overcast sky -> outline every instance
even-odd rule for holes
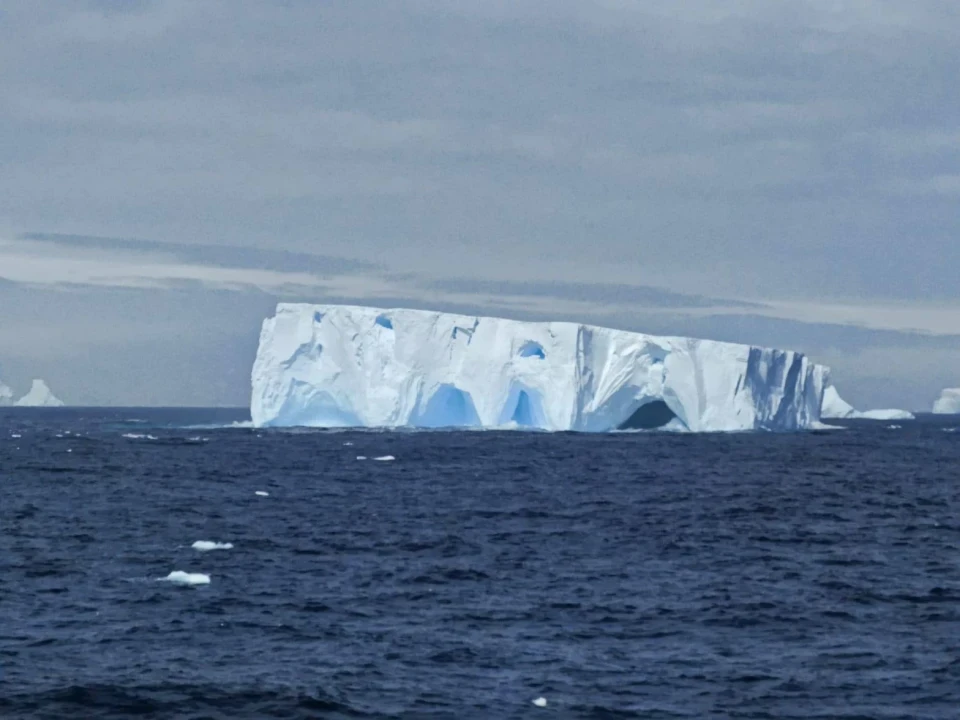
[[[927,410],[941,387],[960,384],[960,4],[954,0],[671,0],[366,0],[46,2],[6,0],[0,6],[0,362],[5,380],[21,392],[38,375],[71,404],[245,404],[260,322],[279,299],[358,302],[570,320],[800,349],[832,367],[840,392],[858,407],[897,406]]]

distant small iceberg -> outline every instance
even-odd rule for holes
[[[933,406],[932,412],[936,414],[960,414],[960,388],[947,388],[942,391],[940,396],[935,402]]]
[[[860,419],[890,421],[895,420],[912,420],[916,417],[908,411],[896,409],[876,409],[861,412],[857,410],[840,396],[832,382],[825,388],[821,408],[821,419]]]
[[[12,389],[0,380],[0,406],[33,407],[61,407],[65,404],[54,395],[43,379],[34,379],[29,392],[14,402],[14,394]]]
[[[52,393],[50,389],[42,379],[34,379],[30,391],[14,404],[18,407],[61,407],[65,404]]]
[[[888,421],[895,420],[911,420],[916,419],[914,415],[908,411],[896,409],[877,409],[875,410],[870,410],[858,413],[855,417],[859,419],[878,420]]]

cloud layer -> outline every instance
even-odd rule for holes
[[[947,0],[766,3],[759,0],[654,2],[645,0],[404,0],[389,4],[352,0],[259,4],[224,0],[48,4],[8,0],[0,14],[0,275],[33,297],[69,287],[75,302],[118,314],[95,299],[116,292],[156,292],[156,303],[177,306],[176,293],[194,293],[193,306],[206,318],[229,310],[214,299],[227,288],[260,313],[265,296],[387,301],[656,326],[720,335],[748,318],[758,343],[773,335],[768,321],[824,328],[841,325],[902,334],[903,363],[892,362],[890,379],[914,383],[914,408],[941,374],[908,359],[917,332],[948,339],[960,333],[960,214],[960,92],[960,6]],[[4,355],[27,357],[34,352],[10,328],[22,326],[5,307],[0,327]],[[206,323],[185,316],[169,326],[179,339],[202,333]],[[157,397],[177,395],[174,375],[158,378]],[[800,348],[828,352],[826,328]],[[960,369],[960,357],[941,347],[939,359]],[[866,402],[886,400],[876,389],[864,391]],[[859,382],[854,362],[847,382]]]

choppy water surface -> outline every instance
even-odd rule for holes
[[[473,432],[278,432],[186,426],[226,424],[240,415],[191,411],[5,411],[0,414],[0,718],[381,718],[958,718],[960,711],[960,434],[943,418],[900,424],[860,423],[845,431],[791,435],[554,434]]]

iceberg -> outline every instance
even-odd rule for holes
[[[841,397],[832,383],[825,387],[821,409],[821,419],[843,419],[856,417],[859,413],[848,403]]]
[[[947,388],[942,391],[941,395],[935,402],[933,406],[932,412],[936,414],[960,414],[960,388]]]
[[[0,407],[12,405],[14,396],[12,389],[1,381],[0,382]]]
[[[914,415],[908,411],[896,409],[879,409],[864,411],[858,411],[841,397],[833,384],[829,382],[824,391],[820,415],[821,419],[859,419],[882,420],[910,420],[915,419]]]
[[[34,379],[30,391],[14,404],[19,407],[60,407],[64,405],[62,401],[54,395],[44,381],[39,379]]]
[[[797,430],[818,426],[828,370],[797,352],[681,337],[663,337],[567,322],[528,322],[406,309],[280,303],[274,316],[264,321],[252,374],[251,412],[254,426],[373,427],[460,427],[592,431],[662,429],[693,431]]]

